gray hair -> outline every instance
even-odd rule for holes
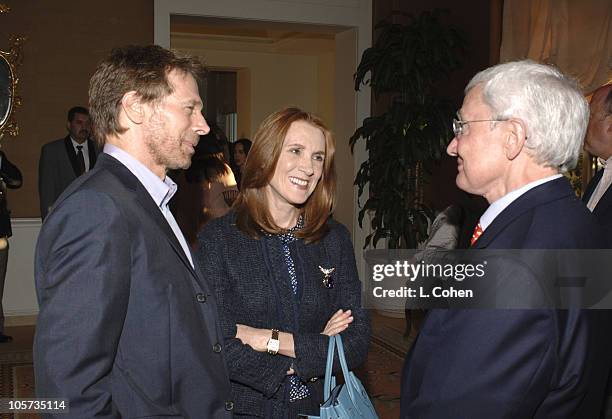
[[[589,120],[589,107],[575,80],[563,74],[554,67],[537,63],[529,60],[500,64],[481,71],[472,78],[465,89],[466,93],[477,85],[482,84],[482,99],[493,111],[493,118],[503,120],[513,118],[521,119],[525,125],[527,138],[526,146],[537,163],[541,165],[556,168],[562,173],[575,168],[579,156]]]

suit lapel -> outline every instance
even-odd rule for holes
[[[495,238],[499,234],[512,222],[526,212],[537,206],[572,195],[573,191],[567,180],[562,177],[537,186],[529,190],[514,201],[500,213],[486,229],[476,242],[473,247],[479,249],[486,248]]]
[[[194,268],[198,281],[201,285],[204,291],[208,294],[210,294],[210,290],[206,281],[205,282],[205,277],[202,271],[195,255],[191,252],[192,259],[194,262]]]
[[[114,173],[118,174],[118,179],[123,182],[126,187],[134,192],[138,203],[153,222],[158,227],[169,242],[171,246],[186,267],[198,281],[199,283],[203,283],[201,276],[199,276],[191,265],[182,247],[168,223],[158,207],[146,189],[131,171],[117,160],[106,154],[102,154],[98,160],[98,166],[107,168]]]
[[[602,178],[603,174],[603,169],[599,169],[596,173],[587,186],[587,187],[583,195],[582,200],[585,204],[587,204],[589,200],[597,185]]]
[[[596,215],[603,214],[607,214],[609,208],[612,204],[612,187],[608,187],[604,193],[599,200],[592,213]]]
[[[64,143],[68,157],[72,166],[75,177],[79,177],[79,165],[77,161],[76,154],[74,150],[70,136],[66,136],[64,140]]]
[[[160,210],[144,187],[139,183],[140,186],[135,189],[137,200],[142,207],[150,216],[154,222],[162,231],[170,243],[175,252],[176,252],[182,261],[195,276],[196,274],[183,249],[180,243]]]

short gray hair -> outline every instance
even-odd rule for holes
[[[527,138],[526,146],[537,163],[545,166],[557,168],[562,174],[575,167],[579,156],[589,120],[589,107],[575,80],[565,75],[552,66],[539,64],[530,60],[524,60],[500,64],[481,71],[472,78],[465,89],[466,93],[477,85],[482,85],[482,99],[493,111],[492,118],[499,119],[517,118],[525,122]]]

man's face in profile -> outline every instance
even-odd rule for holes
[[[144,131],[145,135],[144,141],[150,158],[155,168],[160,170],[185,169],[189,167],[200,135],[206,135],[210,130],[201,112],[203,104],[200,98],[196,81],[191,75],[173,71],[167,76],[173,88],[173,92],[158,103],[150,104],[152,115],[145,123]]]
[[[500,194],[500,185],[503,181],[504,168],[507,163],[504,152],[501,132],[499,128],[500,122],[494,122],[486,121],[494,118],[491,110],[482,98],[482,86],[476,86],[467,93],[458,115],[464,123],[463,132],[452,140],[446,150],[449,155],[457,157],[458,171],[456,179],[456,183],[459,188],[469,193],[486,197],[489,202],[493,202]]]

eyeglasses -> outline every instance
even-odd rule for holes
[[[459,137],[464,134],[463,129],[464,125],[471,123],[482,122],[498,122],[507,121],[504,119],[488,119],[478,120],[466,121],[462,121],[458,113],[454,119],[453,118],[452,124],[453,130],[455,137]]]

